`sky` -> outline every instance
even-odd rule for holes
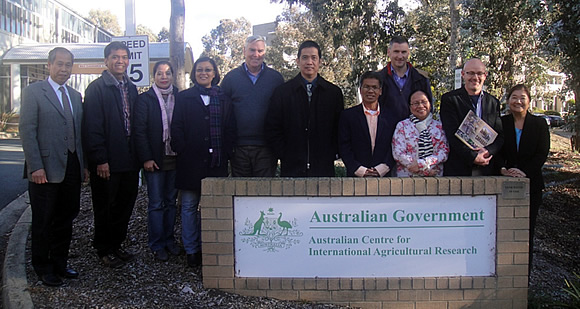
[[[220,19],[233,19],[244,17],[253,25],[271,22],[275,21],[276,17],[282,12],[284,5],[276,3],[272,4],[269,0],[217,0],[201,1],[185,0],[185,41],[191,45],[194,57],[197,58],[203,49],[201,38],[219,25]],[[135,6],[136,24],[143,24],[157,34],[164,26],[169,30],[171,7],[169,0],[158,1],[148,0],[135,0]],[[94,1],[58,0],[82,16],[88,16],[88,12],[92,9],[109,10],[117,16],[121,29],[125,30],[125,9],[124,0],[100,0]],[[163,1],[167,5],[160,5]]]

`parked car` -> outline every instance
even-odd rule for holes
[[[551,127],[559,127],[565,124],[565,122],[562,117],[555,115],[548,115],[548,116],[550,119],[550,123]]]
[[[538,116],[544,118],[546,122],[549,127],[551,126],[551,120],[549,116],[544,114],[534,113],[535,116]]]

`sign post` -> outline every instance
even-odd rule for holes
[[[139,36],[112,37],[112,41],[120,41],[128,47],[130,51],[130,61],[129,66],[127,69],[127,73],[132,82],[139,87],[150,86],[149,61],[149,46],[148,37],[144,34]]]

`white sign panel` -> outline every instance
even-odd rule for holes
[[[127,73],[132,82],[137,86],[143,87],[144,86],[150,86],[149,61],[149,47],[148,36],[144,35],[138,36],[116,37],[111,38],[114,41],[121,41],[130,49],[130,61],[127,69]]]
[[[462,77],[461,75],[462,69],[455,69],[455,88],[453,89],[458,89],[462,87]]]
[[[239,277],[427,277],[446,276],[489,276],[495,273],[496,196],[425,196],[421,197],[234,197],[235,274]]]

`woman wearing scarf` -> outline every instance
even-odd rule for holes
[[[201,192],[201,180],[206,177],[226,177],[228,173],[228,162],[235,138],[235,125],[230,102],[225,99],[217,85],[220,80],[220,76],[215,62],[211,58],[204,57],[197,60],[194,64],[191,76],[194,86],[182,92],[177,95],[173,121],[171,131],[173,150],[177,152],[177,167],[176,186],[181,192],[181,202],[182,240],[184,248],[187,254],[187,264],[192,267],[201,265],[201,223],[198,208]]]
[[[447,160],[449,152],[449,147],[440,121],[433,119],[430,111],[431,107],[431,98],[422,91],[419,90],[412,93],[409,100],[411,115],[406,119],[398,123],[395,130],[392,141],[393,156],[397,164],[397,176],[402,177],[425,176],[443,176],[443,163]]]
[[[175,97],[178,91],[173,85],[173,69],[169,61],[160,61],[155,64],[153,69],[154,83],[148,91],[139,95],[134,114],[134,133],[137,156],[142,165],[145,172],[149,202],[148,207],[148,244],[156,260],[168,261],[168,254],[179,255],[181,250],[175,242],[174,233],[174,226],[176,218],[176,207],[177,189],[175,189],[176,165],[176,153],[172,151],[170,144],[171,140],[170,130],[175,103]]]

